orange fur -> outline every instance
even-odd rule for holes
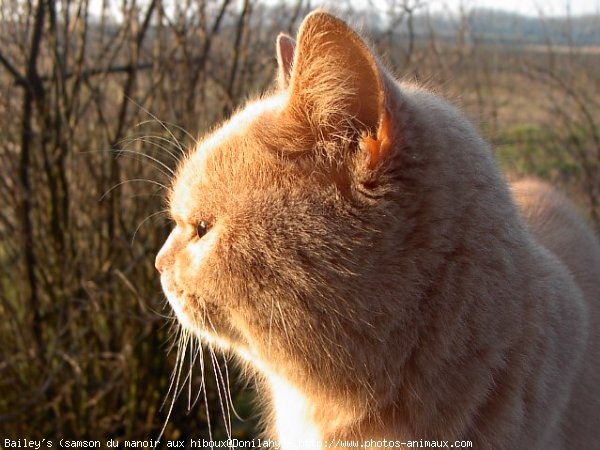
[[[390,150],[392,146],[391,137],[391,121],[389,113],[384,113],[384,114],[375,139],[370,136],[364,136],[362,143],[366,148],[369,155],[369,169],[375,169],[378,163],[385,158],[386,155]]]
[[[599,346],[600,247],[595,237],[564,198],[546,186],[532,182],[515,193],[520,213],[486,143],[458,111],[432,94],[411,85],[397,83],[348,25],[328,14],[318,11],[304,19],[292,61],[288,56],[293,43],[285,36],[286,49],[280,55],[280,90],[252,102],[199,144],[179,167],[170,194],[170,208],[177,225],[156,260],[164,290],[182,324],[209,343],[234,352],[252,368],[271,399],[265,402],[266,433],[294,449],[304,437],[329,442],[333,439],[472,440],[476,449],[593,449],[600,441],[598,380]],[[200,220],[209,224],[209,232],[200,239],[195,231]]]

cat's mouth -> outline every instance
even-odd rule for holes
[[[174,312],[178,321],[183,328],[191,332],[199,338],[209,344],[216,346],[222,350],[230,350],[233,346],[232,342],[228,339],[224,338],[218,330],[219,324],[215,324],[208,315],[203,316],[203,320],[199,320],[198,315],[194,313],[193,307],[189,305],[190,300],[183,289],[179,289],[169,278],[164,272],[161,276],[161,284],[166,297]],[[236,335],[233,337],[240,338],[237,334],[228,330],[228,334]],[[236,344],[236,348],[241,347]]]
[[[181,289],[174,288],[173,283],[171,283],[166,273],[161,274],[161,283],[163,291],[177,318],[182,327],[193,332],[196,328],[189,316],[185,311],[184,304],[185,306],[185,298],[184,291]]]

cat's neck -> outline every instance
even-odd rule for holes
[[[312,398],[289,380],[271,373],[266,378],[271,392],[274,429],[272,433],[285,450],[305,448],[352,448],[356,442],[359,447],[371,441],[394,440],[404,442],[426,436],[442,440],[470,439],[482,448],[503,448],[515,442],[527,442],[527,436],[515,434],[528,427],[527,421],[550,423],[558,412],[540,408],[540,393],[535,391],[537,384],[545,383],[562,396],[562,389],[548,373],[548,367],[543,355],[551,350],[541,324],[550,317],[569,317],[573,312],[566,306],[564,311],[555,311],[558,302],[549,283],[547,297],[520,301],[490,293],[497,301],[495,311],[482,302],[460,312],[445,311],[442,306],[450,299],[430,292],[428,301],[437,303],[439,314],[428,319],[426,336],[398,370],[402,373],[398,385],[388,387],[394,390],[393,400],[367,411],[356,409],[353,416],[333,401]],[[444,271],[436,282],[441,293],[444,285],[463,275],[449,269],[439,268]],[[530,265],[532,261],[519,261],[522,255],[535,251],[530,248],[522,252],[514,250],[515,259],[512,263],[518,269],[521,263]],[[529,283],[525,277],[514,276],[515,289],[527,290]],[[552,270],[541,269],[535,276],[550,277]],[[479,282],[484,284],[494,280],[481,278]],[[565,335],[558,338],[566,341],[573,338]],[[498,436],[498,441],[490,440],[490,436]],[[475,269],[463,267],[466,271]]]
[[[272,399],[273,429],[269,432],[277,437],[278,442],[283,449],[318,448],[322,440],[322,430],[315,422],[315,417],[317,413],[317,406],[310,402],[308,398],[298,389],[282,378],[274,374],[269,374],[267,377]]]

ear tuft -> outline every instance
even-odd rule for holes
[[[361,148],[367,152],[369,157],[368,169],[375,169],[380,163],[390,152],[392,144],[392,132],[391,117],[390,112],[386,110],[381,121],[375,138],[368,135],[364,136],[361,142]]]

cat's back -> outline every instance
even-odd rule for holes
[[[564,196],[545,183],[535,180],[523,180],[512,185],[512,190],[523,217],[531,232],[538,242],[557,256],[570,272],[583,294],[589,316],[589,331],[587,348],[583,358],[583,367],[574,384],[572,394],[564,424],[565,448],[575,448],[588,449],[597,448],[600,437],[600,416],[596,413],[600,407],[600,245],[593,231],[581,218],[569,200]]]

